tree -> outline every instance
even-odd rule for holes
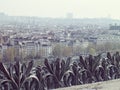
[[[90,48],[89,50],[89,54],[94,55],[96,54],[96,52],[94,48]]]
[[[63,53],[62,51],[63,56],[67,56],[67,57],[72,55],[72,47],[68,46],[64,46],[66,47],[63,47]]]
[[[56,44],[53,48],[52,55],[53,53],[53,56],[58,57],[62,57],[65,56],[63,57],[70,56],[71,56],[73,52],[73,51],[72,47],[63,45],[64,44]]]
[[[0,61],[2,61],[2,57],[3,59],[2,54],[2,53],[0,53]]]
[[[106,43],[97,44],[96,47],[96,51],[102,53],[100,52],[105,52],[113,50],[118,49],[117,45],[119,45],[117,43],[105,42]]]
[[[73,49],[73,55],[76,55],[83,54],[85,51],[87,49],[81,46],[74,46]]]
[[[92,43],[89,43],[88,47],[87,48],[87,52],[92,55],[94,55],[96,52],[96,45]]]
[[[4,56],[3,54],[3,59],[7,61],[8,61],[11,60],[9,61],[14,60],[15,56],[15,51],[14,47],[8,47],[5,51]]]
[[[61,57],[62,55],[63,49],[63,45],[59,44],[57,44],[53,47],[53,51],[52,52],[55,57]]]

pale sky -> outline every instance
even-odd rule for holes
[[[0,0],[0,12],[4,12],[9,15],[20,16],[30,16],[47,17],[65,17],[67,13],[73,13],[73,16],[76,18],[94,18],[109,17],[113,18],[120,19],[120,10],[119,12],[120,6],[120,0]]]

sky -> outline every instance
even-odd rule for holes
[[[47,17],[51,17],[55,18],[57,17],[61,17],[65,18],[68,13],[72,13],[74,18],[104,18],[106,17],[111,18],[120,19],[120,10],[119,12],[120,6],[120,0],[0,0],[0,12],[3,12],[9,15],[16,16],[30,16]]]

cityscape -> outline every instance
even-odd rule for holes
[[[119,44],[120,38],[120,29],[119,20],[105,19],[74,19],[71,13],[64,19],[60,18],[52,19],[54,18],[47,18],[27,17],[19,17],[4,15],[6,14],[2,13],[0,15],[1,20],[0,21],[0,45],[1,61],[2,59],[6,60],[11,59],[12,61],[15,57],[17,58],[18,57],[23,59],[28,58],[35,59],[48,57],[49,58],[54,58],[58,57],[62,58],[74,56],[84,55],[88,55],[90,54],[95,55],[109,51],[112,51],[119,50],[120,46],[119,48],[120,42]],[[115,46],[116,43],[119,46]],[[100,21],[97,23],[95,22]]]
[[[119,6],[120,0],[0,0],[0,90],[120,90],[120,17]]]

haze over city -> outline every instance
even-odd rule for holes
[[[120,14],[119,10],[120,6],[120,0],[0,0],[0,90],[76,90],[80,89],[85,90],[120,90],[120,28]]]
[[[120,0],[0,0],[0,12],[2,12],[12,16],[29,16],[46,17],[50,17],[55,18],[62,17],[62,18],[66,17],[67,12],[68,13],[72,13],[74,18],[106,18],[104,17],[118,19],[120,18],[120,12],[118,12],[118,11]]]

